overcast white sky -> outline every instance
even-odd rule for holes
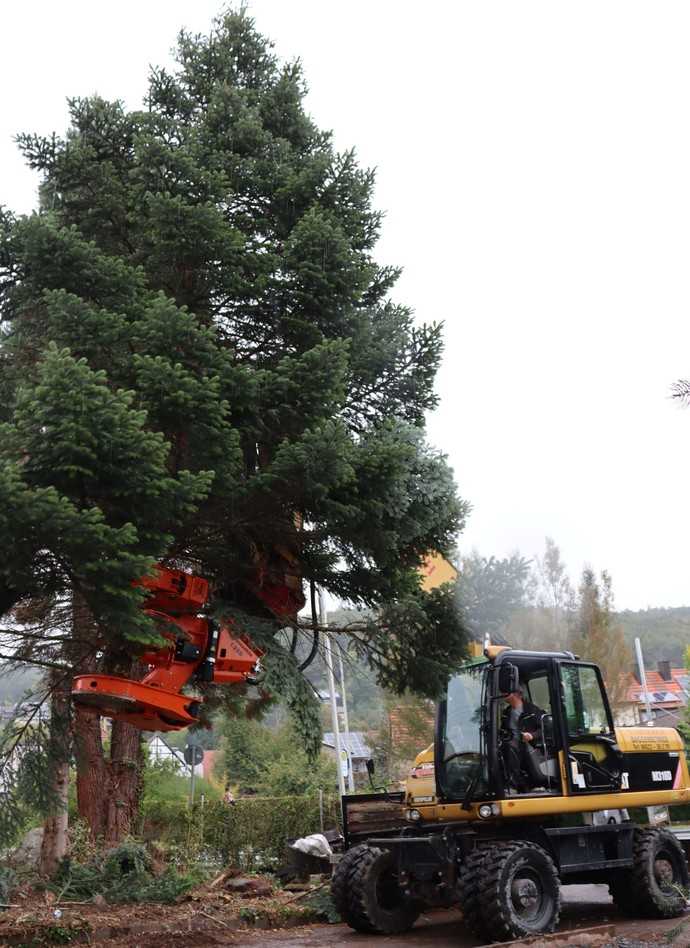
[[[611,572],[619,608],[690,604],[688,537],[690,501],[690,414],[669,401],[670,384],[690,374],[690,122],[690,6],[685,2],[533,2],[369,0],[253,0],[249,5],[261,30],[273,38],[282,57],[301,56],[310,86],[309,108],[320,126],[332,128],[339,147],[355,146],[363,163],[378,168],[377,205],[387,213],[378,259],[405,266],[395,297],[413,306],[420,319],[446,322],[446,356],[439,380],[440,408],[430,420],[430,439],[450,456],[462,494],[475,507],[461,545],[497,555],[540,552],[547,533],[558,542],[573,575],[587,562]],[[168,0],[62,0],[28,0],[3,6],[0,69],[0,202],[22,213],[35,207],[36,177],[24,168],[11,138],[17,131],[64,132],[67,120],[65,98],[95,92],[137,107],[145,91],[148,63],[165,63],[180,25],[205,32],[221,2]]]

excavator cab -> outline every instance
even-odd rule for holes
[[[571,795],[582,793],[614,793],[629,787],[630,774],[625,772],[610,707],[599,669],[593,664],[576,660],[572,653],[509,652],[498,653],[495,661],[481,661],[468,666],[450,680],[444,701],[440,705],[437,717],[435,771],[439,796],[448,801],[460,801],[466,805],[477,799],[498,800],[515,797]]]

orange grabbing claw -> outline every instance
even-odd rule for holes
[[[145,603],[145,612],[160,624],[167,644],[144,653],[139,661],[149,669],[141,681],[104,674],[76,676],[72,684],[72,700],[82,709],[129,723],[143,730],[167,731],[180,729],[194,723],[198,717],[202,699],[180,693],[192,678],[208,682],[235,683],[243,681],[252,674],[261,655],[245,637],[234,636],[226,623],[218,627],[199,612],[208,599],[208,582],[187,572],[157,566],[155,575],[145,577],[140,584],[151,592]]]
[[[196,722],[199,710],[199,699],[125,678],[107,675],[84,675],[73,678],[72,699],[80,708],[101,715],[126,722],[143,730],[165,731],[178,730]]]

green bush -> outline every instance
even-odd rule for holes
[[[323,753],[310,765],[307,761],[305,755],[299,756],[293,753],[285,753],[265,763],[262,773],[256,788],[260,794],[275,797],[296,796],[312,796],[317,793],[319,788],[337,791],[337,780],[334,759]]]
[[[317,889],[303,901],[305,906],[313,910],[319,920],[324,921],[330,924],[336,924],[343,921],[334,903],[330,886],[319,889]]]
[[[258,797],[238,799],[234,805],[216,802],[195,805],[192,809],[178,803],[165,804],[146,814],[145,834],[185,853],[197,852],[204,861],[250,869],[260,866],[269,866],[284,859],[288,840],[320,831],[319,804],[318,794],[304,796]],[[335,796],[324,796],[324,824],[327,829],[340,825],[339,799]]]

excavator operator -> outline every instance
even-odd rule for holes
[[[507,703],[501,715],[502,753],[508,783],[516,792],[525,792],[534,787],[542,784],[542,776],[533,758],[534,751],[531,744],[543,741],[542,728],[542,720],[546,712],[527,700],[523,685],[521,690],[515,691],[504,696]]]

